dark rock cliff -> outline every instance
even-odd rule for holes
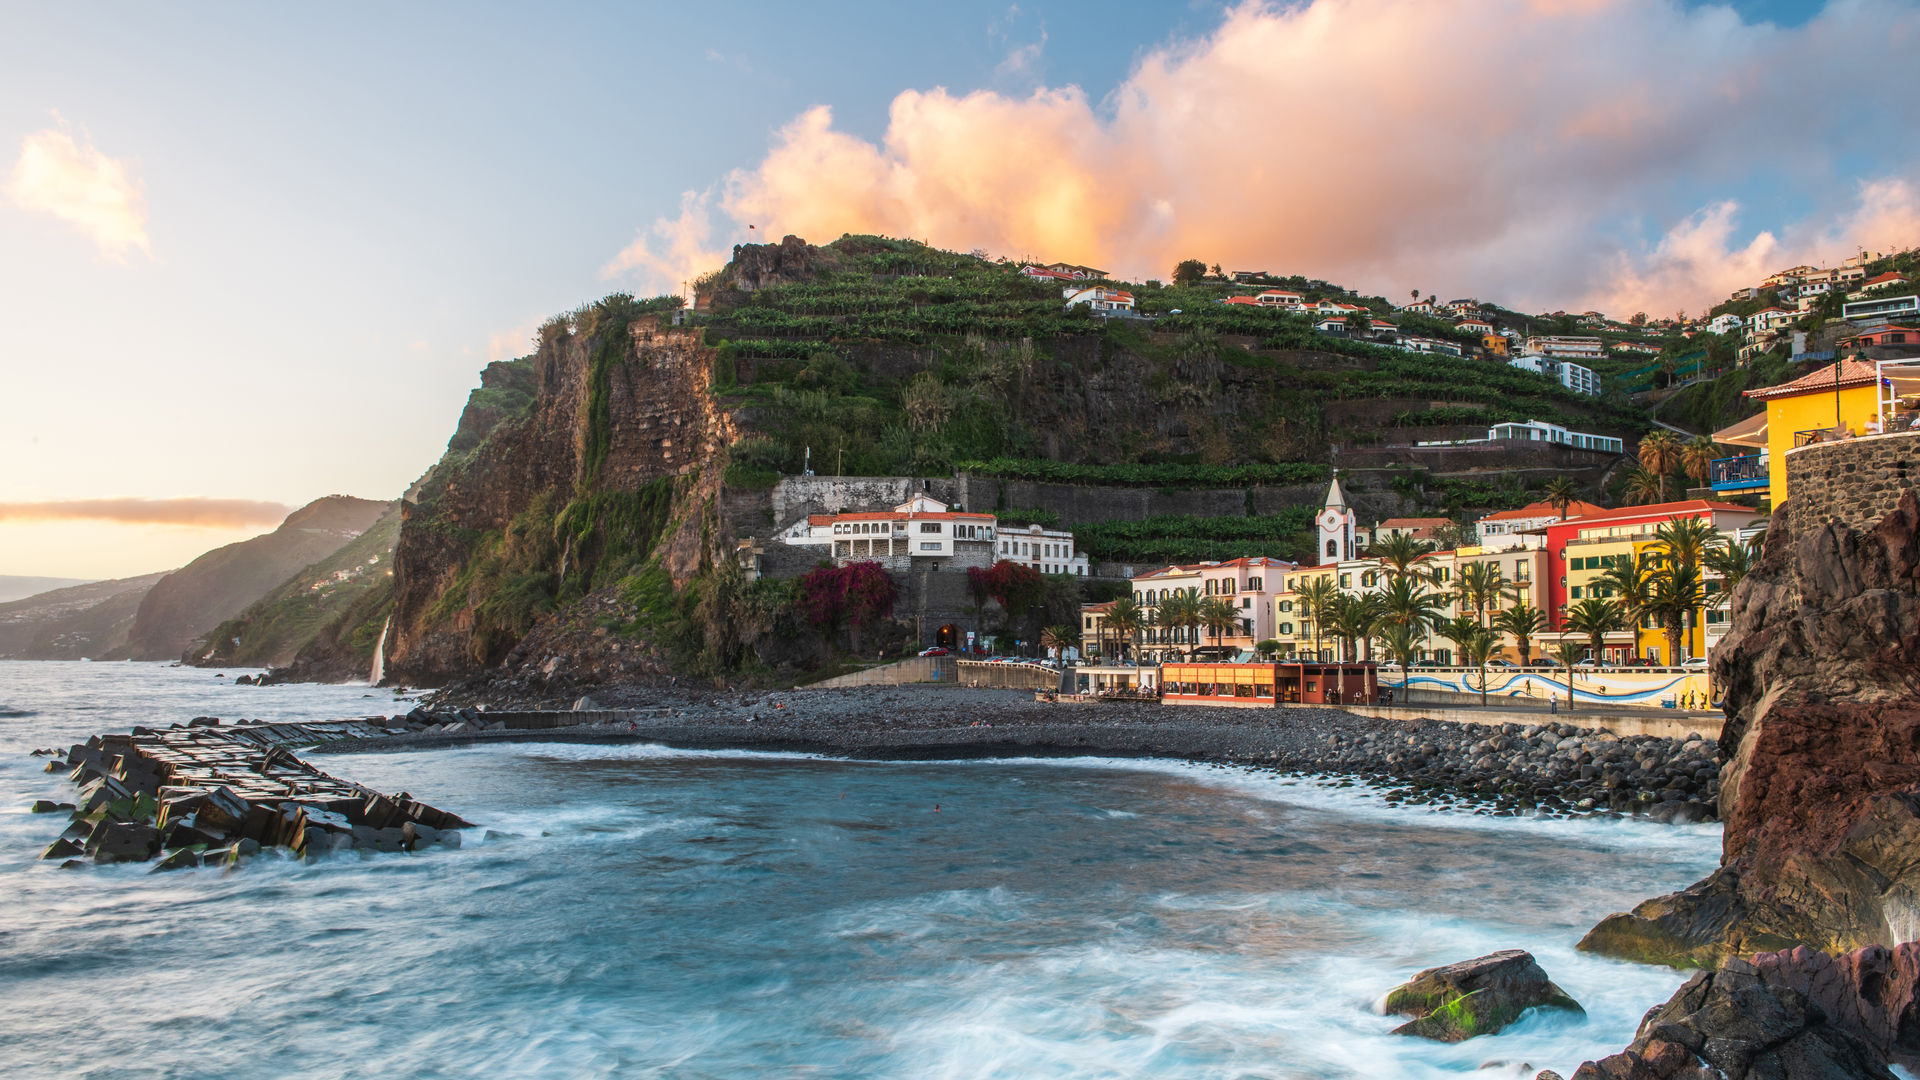
[[[1910,484],[1891,509],[1870,526],[1855,511],[1866,486],[1835,489],[1825,501],[1797,494],[1774,514],[1760,563],[1734,592],[1735,625],[1715,654],[1715,677],[1724,688],[1727,716],[1720,812],[1726,824],[1722,868],[1683,892],[1649,901],[1630,914],[1610,916],[1586,937],[1583,948],[1678,965],[1712,965],[1728,957],[1802,946],[1833,952],[1897,944],[1920,935],[1920,502]]]
[[[514,650],[537,625],[595,618],[605,624],[631,617],[636,573],[650,566],[679,586],[698,574],[731,535],[718,519],[720,478],[732,427],[711,396],[711,352],[700,344],[698,331],[663,325],[659,312],[620,296],[547,325],[532,361],[532,393],[523,411],[499,421],[469,446],[453,447],[405,506],[395,561],[393,619],[386,652],[388,679],[419,684],[444,683],[528,655]],[[574,664],[590,664],[595,647],[617,654],[620,635],[587,636]],[[645,671],[622,665],[609,674],[644,677]]]

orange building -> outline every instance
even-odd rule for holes
[[[1170,663],[1161,665],[1162,703],[1238,707],[1272,707],[1282,704],[1370,704],[1377,700],[1377,665],[1370,663]]]

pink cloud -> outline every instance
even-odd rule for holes
[[[1870,134],[1864,114],[1840,125],[1829,100],[1806,86],[1851,85],[1858,100],[1871,73],[1901,71],[1920,32],[1920,9],[1908,3],[1840,3],[1797,30],[1746,24],[1728,7],[1684,8],[1671,0],[1491,0],[1463,5],[1414,0],[1317,0],[1302,4],[1242,3],[1209,35],[1151,50],[1107,100],[1094,102],[1076,87],[1042,89],[1025,96],[907,89],[894,99],[884,135],[875,142],[835,128],[827,107],[808,108],[778,133],[764,160],[683,201],[681,217],[657,221],[609,270],[680,274],[694,260],[718,266],[727,243],[791,233],[823,242],[851,230],[921,238],[943,246],[1096,264],[1133,277],[1164,276],[1181,257],[1318,276],[1397,296],[1411,286],[1538,308],[1628,302],[1650,309],[1700,308],[1767,259],[1803,259],[1869,229],[1879,245],[1920,243],[1907,202],[1879,179],[1860,192],[1821,174],[1826,161]],[[1652,226],[1660,239],[1644,246],[1620,238],[1676,190],[1726,190],[1759,170],[1792,167],[1828,192],[1824,207],[1806,220],[1743,236],[1738,206],[1711,196]]]

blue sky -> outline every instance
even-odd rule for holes
[[[0,572],[103,576],[165,568],[259,523],[62,517],[57,504],[79,499],[213,497],[297,504],[330,492],[393,497],[437,457],[479,366],[518,352],[542,318],[621,287],[651,292],[679,278],[647,262],[608,272],[621,249],[685,222],[708,230],[689,267],[745,235],[743,214],[808,224],[812,233],[871,227],[1016,254],[1037,234],[991,219],[997,207],[930,202],[875,221],[815,190],[784,190],[791,153],[946,138],[950,122],[980,108],[1044,146],[1056,123],[1100,137],[1056,167],[1133,199],[1130,221],[1172,213],[1151,232],[1103,228],[1097,251],[1049,252],[1154,273],[1172,250],[1330,276],[1395,297],[1411,286],[1544,307],[1679,293],[1701,268],[1770,229],[1788,249],[1795,227],[1834,247],[1860,182],[1898,175],[1913,163],[1884,140],[1788,131],[1767,155],[1669,150],[1659,134],[1618,144],[1647,158],[1611,182],[1619,204],[1576,221],[1534,189],[1459,192],[1458,167],[1432,162],[1434,204],[1415,220],[1395,219],[1348,259],[1284,217],[1236,251],[1199,219],[1248,189],[1215,190],[1159,160],[1131,192],[1141,118],[1164,118],[1193,86],[1204,114],[1256,110],[1264,97],[1312,98],[1314,84],[1259,83],[1262,51],[1232,53],[1244,39],[1279,57],[1316,24],[1351,54],[1357,28],[1404,23],[1386,0],[1256,10],[1221,4],[543,6],[450,4],[289,6],[10,5],[0,40],[0,183],[33,146],[107,172],[139,205],[103,224],[79,226],[44,185],[0,196],[0,508],[52,503],[34,520],[0,514]],[[1713,70],[1722,39],[1750,65],[1774,34],[1801,35],[1824,6],[1771,0],[1738,4],[1725,24],[1654,0],[1537,0],[1550,5],[1633,8],[1612,18],[1623,85],[1660,83],[1664,69]],[[1498,18],[1483,49],[1429,74],[1437,113],[1422,129],[1446,132],[1480,99],[1447,100],[1454,81],[1486,81],[1568,31],[1554,22],[1510,43]],[[1426,236],[1442,221],[1539,199],[1538,215],[1479,229],[1481,241]],[[1272,168],[1276,191],[1322,166],[1309,158],[1246,159],[1214,140],[1170,156],[1227,153],[1237,170]],[[1689,61],[1630,72],[1640,26],[1649,52],[1676,27],[1693,35]],[[1913,2],[1840,3],[1849,23],[1916,24]],[[1596,245],[1619,252],[1621,271],[1541,275],[1528,260],[1559,267],[1592,258]],[[901,94],[936,92],[918,127],[889,116]],[[1250,120],[1245,141],[1297,143],[1301,133]],[[1609,140],[1624,119],[1570,96]],[[831,122],[801,138],[787,126],[824,104]],[[1876,113],[1882,134],[1912,134],[1910,112]],[[888,158],[874,191],[925,166]],[[1352,107],[1351,92],[1305,105],[1333,117]],[[1805,76],[1880,82],[1881,72],[1813,70]],[[1033,104],[1036,90],[1083,92],[1083,100]],[[1713,129],[1711,105],[1699,105],[1685,130]],[[1732,225],[1715,233],[1714,206],[1730,199]],[[1141,66],[1179,69],[1161,82],[1139,76]],[[1378,204],[1406,200],[1383,182]]]

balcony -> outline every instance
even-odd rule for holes
[[[1709,484],[1715,492],[1739,492],[1767,488],[1769,483],[1769,473],[1766,454],[1754,454],[1713,460],[1710,465]]]

